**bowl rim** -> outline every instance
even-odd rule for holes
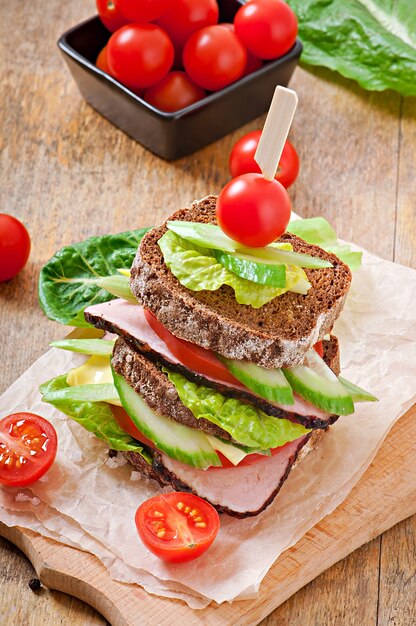
[[[159,109],[149,103],[129,89],[117,80],[101,70],[69,44],[67,40],[69,36],[79,29],[101,18],[97,15],[87,19],[64,32],[58,39],[57,44],[60,50],[69,56],[79,64],[85,67],[93,74],[97,75],[101,79],[109,82],[138,104],[146,109],[150,112],[166,120],[175,120],[185,117],[205,108],[211,104],[224,97],[237,88],[241,88],[289,61],[300,56],[303,48],[301,41],[298,37],[290,50],[285,54],[277,59],[271,60],[258,69],[217,91],[210,93],[200,100],[177,111],[171,112],[166,112]]]

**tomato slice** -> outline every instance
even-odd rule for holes
[[[241,387],[241,383],[234,377],[214,354],[210,351],[185,340],[179,339],[163,326],[156,317],[150,310],[145,309],[145,314],[146,320],[151,328],[166,345],[175,357],[185,366],[199,374],[214,378],[220,381]]]
[[[57,434],[51,423],[42,417],[31,413],[22,412],[7,416],[0,421],[0,484],[11,486],[23,487],[31,484],[40,478],[48,471],[55,459],[57,451]]]
[[[324,352],[323,347],[323,343],[322,341],[318,341],[314,346],[315,351],[316,351],[321,358],[323,358]]]
[[[214,541],[220,527],[219,515],[212,505],[196,495],[182,492],[174,492],[157,495],[143,502],[137,510],[135,520],[138,533],[145,546],[154,554],[163,560],[170,562],[183,562],[192,560],[202,555]]]

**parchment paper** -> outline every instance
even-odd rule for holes
[[[255,597],[262,579],[278,556],[342,502],[367,468],[394,422],[416,401],[416,271],[381,259],[364,251],[362,268],[355,274],[345,308],[333,331],[340,338],[342,370],[345,377],[374,393],[381,400],[377,403],[357,404],[355,414],[341,418],[324,437],[318,449],[312,453],[293,471],[276,500],[265,512],[253,519],[238,520],[222,515],[220,532],[209,552],[193,563],[170,565],[164,563],[145,550],[137,536],[134,523],[134,514],[139,504],[158,490],[155,484],[143,479],[126,464],[120,466],[108,457],[105,445],[50,406],[40,402],[39,384],[81,363],[84,357],[55,349],[46,353],[0,397],[0,416],[22,409],[37,412],[52,420],[59,434],[59,451],[55,463],[44,480],[33,485],[31,489],[0,489],[0,520],[6,524],[27,527],[56,540],[91,552],[100,558],[114,579],[124,582],[140,584],[150,592],[183,599],[194,608],[204,607],[211,600],[218,602]]]

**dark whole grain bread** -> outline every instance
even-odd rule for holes
[[[351,281],[351,273],[348,267],[336,256],[306,242],[294,235],[286,232],[279,240],[291,243],[295,251],[320,257],[331,262],[334,267],[317,270],[305,269],[312,286],[306,296],[288,292],[257,309],[237,303],[232,289],[226,285],[215,291],[193,292],[182,286],[165,264],[158,242],[167,229],[165,224],[148,232],[143,239],[131,269],[131,289],[140,302],[154,313],[161,323],[176,336],[218,353],[228,358],[246,360],[264,367],[289,367],[302,362],[307,351],[329,332],[342,310]],[[209,196],[173,214],[169,219],[210,223],[215,223],[216,196]]]
[[[285,411],[271,404],[250,392],[246,392],[213,382],[196,374],[190,370],[176,366],[154,357],[150,359],[150,353],[146,351],[142,354],[119,337],[116,342],[112,359],[112,364],[116,372],[124,377],[127,382],[144,400],[154,411],[185,425],[232,442],[230,434],[215,424],[203,418],[195,418],[190,409],[183,404],[175,388],[161,368],[164,364],[173,370],[178,371],[198,384],[212,387],[227,397],[232,397],[242,401],[250,403],[267,414],[282,419],[287,419],[301,424],[308,428],[319,429],[325,429],[337,420],[339,416],[331,415],[326,421],[313,415],[300,415],[294,412]],[[324,357],[327,363],[335,373],[339,374],[339,357],[338,342],[336,338],[332,336],[331,341],[324,342]]]

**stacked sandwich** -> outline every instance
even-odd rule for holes
[[[111,360],[115,385],[124,410],[133,426],[128,431],[140,437],[145,453],[127,452],[128,459],[141,473],[175,490],[190,491],[208,500],[218,511],[242,518],[257,515],[272,502],[292,470],[317,444],[321,436],[338,417],[354,412],[354,401],[372,399],[369,394],[339,376],[339,351],[337,339],[330,334],[335,321],[342,311],[351,281],[350,269],[336,256],[289,233],[283,234],[277,243],[258,253],[260,257],[289,252],[284,287],[278,289],[262,284],[260,300],[255,305],[244,303],[258,287],[264,267],[243,254],[224,253],[221,235],[216,224],[216,197],[210,196],[175,213],[163,225],[148,232],[142,240],[131,270],[131,289],[138,303],[117,299],[85,309],[85,319],[97,327],[118,335]],[[226,269],[219,282],[208,289],[206,277],[219,262]],[[256,277],[242,279],[242,295],[229,277],[241,274],[238,262],[247,273],[256,268]],[[289,265],[295,259],[304,258],[303,267]]]

